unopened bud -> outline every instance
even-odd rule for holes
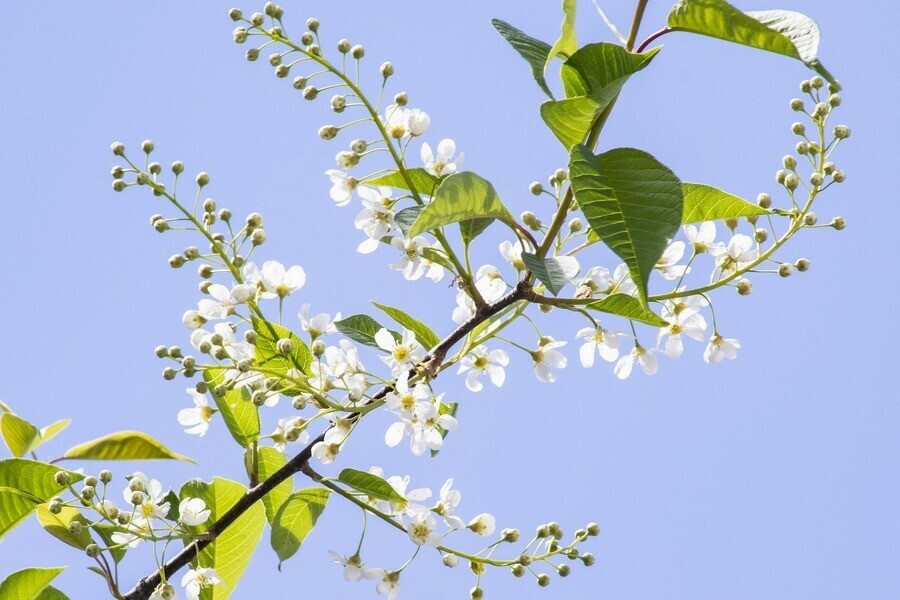
[[[784,182],[784,186],[789,190],[794,190],[798,187],[799,183],[799,179],[796,174],[790,173],[785,178]]]
[[[580,218],[576,217],[569,221],[568,227],[571,232],[576,233],[582,230],[584,225],[583,226],[583,222]]]
[[[802,92],[807,93],[811,92],[812,87],[810,82],[809,80],[805,80],[800,83],[800,88]]]
[[[176,161],[172,163],[171,168],[172,172],[177,175],[181,174],[184,170],[184,164],[180,161]]]
[[[746,296],[751,294],[752,290],[752,283],[747,279],[741,279],[737,285],[737,290],[739,295]]]
[[[833,93],[828,96],[827,101],[830,106],[835,107],[840,106],[842,100],[840,94]]]
[[[337,47],[340,53],[345,54],[349,52],[351,48],[351,45],[348,39],[341,39],[338,43]]]
[[[318,134],[321,139],[326,140],[332,140],[338,134],[339,130],[336,126],[330,125],[325,125],[318,130]]]
[[[208,184],[210,180],[209,175],[205,172],[200,172],[196,177],[196,183],[202,187]]]
[[[799,258],[794,264],[795,268],[800,272],[805,272],[809,270],[810,265],[810,261],[805,258]]]
[[[325,343],[321,340],[317,340],[312,343],[311,349],[314,356],[318,358],[322,356],[325,352],[326,348]]]
[[[264,243],[266,239],[266,234],[264,229],[260,228],[253,229],[251,236],[251,241],[254,246],[258,246]]]
[[[538,196],[542,193],[544,189],[542,184],[537,181],[530,183],[529,190],[533,195]]]
[[[820,186],[823,182],[823,174],[815,172],[810,175],[809,182],[815,187]]]
[[[525,225],[534,231],[539,231],[542,225],[541,222],[533,212],[529,211],[526,211],[522,213],[520,218]]]
[[[242,27],[236,27],[233,32],[233,38],[236,43],[241,44],[247,41],[248,34],[246,28]]]
[[[805,135],[805,125],[800,122],[796,122],[792,124],[791,130],[794,134],[801,135]]]
[[[100,471],[99,478],[102,483],[107,484],[112,481],[112,473],[108,470],[105,469]]]
[[[783,263],[779,266],[778,273],[781,277],[788,277],[793,274],[794,268],[792,264],[788,263]]]
[[[70,482],[70,476],[68,472],[64,471],[59,471],[55,474],[54,479],[57,484],[61,486],[67,486]]]
[[[839,125],[834,128],[833,133],[836,138],[840,139],[844,139],[850,137],[850,128],[844,125]]]
[[[286,356],[291,355],[294,349],[294,344],[292,340],[288,338],[283,338],[278,340],[276,347],[279,354]]]
[[[443,557],[443,564],[448,567],[453,568],[458,565],[458,556],[451,554],[445,554]]]
[[[757,204],[762,208],[766,209],[770,208],[772,201],[770,195],[766,193],[760,193],[757,198]]]
[[[795,157],[791,155],[787,155],[783,157],[782,162],[784,167],[789,170],[793,170],[797,167],[797,162]]]
[[[816,225],[817,221],[817,215],[813,212],[808,212],[804,217],[804,225],[811,226]]]
[[[595,536],[599,535],[600,530],[600,526],[596,523],[592,522],[587,525],[586,530],[589,536]]]
[[[144,500],[144,493],[139,491],[134,491],[131,496],[131,504],[137,506],[142,504]]]
[[[518,529],[508,528],[501,531],[500,537],[502,541],[510,543],[516,543],[520,538],[520,533]]]
[[[595,556],[591,553],[586,553],[580,557],[584,565],[588,567],[592,566],[595,562]]]
[[[520,564],[517,564],[511,567],[511,572],[514,577],[522,577],[525,573],[525,567]]]
[[[302,91],[304,99],[309,100],[313,100],[317,97],[318,93],[318,89],[314,86],[308,86]]]
[[[406,92],[400,92],[394,96],[394,101],[396,105],[402,107],[408,105],[408,96]]]
[[[798,98],[795,98],[790,101],[790,108],[795,111],[805,111],[805,106],[803,100]]]
[[[824,84],[823,78],[817,75],[811,78],[810,81],[812,88],[816,89],[820,89]]]
[[[155,348],[155,353],[158,358],[163,358],[168,356],[168,351],[167,347],[163,345],[160,345]]]
[[[846,226],[846,220],[842,217],[836,217],[831,221],[831,226],[836,230],[843,230]]]
[[[757,228],[754,233],[754,239],[760,244],[765,242],[768,238],[768,230],[761,228]]]
[[[391,62],[386,62],[381,65],[380,70],[381,75],[385,78],[391,77],[394,73],[394,68]]]
[[[272,1],[266,3],[264,6],[264,11],[266,15],[270,16],[274,16],[277,7]]]
[[[845,175],[843,171],[844,170],[837,170],[832,173],[832,175],[833,181],[837,183],[842,183],[845,179]]]
[[[551,579],[549,575],[545,573],[540,573],[537,578],[537,584],[541,587],[547,587],[551,583]]]
[[[365,48],[361,45],[354,45],[351,49],[351,56],[355,59],[360,60],[365,54]]]
[[[729,217],[723,220],[726,226],[733,231],[738,227],[739,223],[739,219],[736,217]]]
[[[367,148],[367,142],[363,139],[357,139],[352,141],[350,145],[351,151],[360,154],[364,152]]]
[[[242,11],[237,8],[233,8],[229,10],[229,17],[234,21],[239,21],[242,17]]]

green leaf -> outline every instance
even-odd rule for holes
[[[84,475],[42,462],[17,458],[0,460],[0,487],[12,488],[45,502],[60,492],[65,487],[56,483],[55,478],[57,472],[64,471],[68,473],[72,484],[83,480]]]
[[[616,293],[599,300],[587,304],[585,308],[599,311],[620,316],[638,322],[657,327],[667,327],[670,323],[654,313],[645,306],[636,298],[626,294]]]
[[[683,209],[683,196],[681,183],[673,172],[646,152],[629,148],[614,149],[596,156],[582,144],[573,149],[570,160],[570,177],[576,200],[581,208],[590,226],[599,236],[626,264],[637,287],[642,305],[647,303],[647,286],[650,274],[667,245],[680,226]]]
[[[63,430],[71,423],[71,419],[61,419],[45,427],[40,430],[40,438],[32,449],[36,448],[54,437]]]
[[[309,349],[302,339],[288,329],[265,320],[253,317],[252,322],[254,330],[259,335],[255,347],[255,357],[259,366],[287,375],[293,370],[298,369],[304,374],[309,375],[313,356]],[[293,353],[289,356],[284,356],[277,351],[277,342],[281,339],[290,339],[293,343]],[[281,392],[289,396],[299,395],[300,390],[287,388]]]
[[[20,417],[11,412],[3,412],[0,416],[0,432],[7,446],[14,457],[21,457],[30,451],[40,438],[40,432],[38,428]]]
[[[29,516],[42,501],[32,495],[10,487],[0,486],[0,540],[7,533],[16,527]]]
[[[91,537],[88,521],[77,508],[63,505],[61,512],[57,514],[51,513],[45,504],[37,507],[36,515],[39,522],[46,531],[64,543],[79,550],[85,550],[93,541]],[[69,525],[73,522],[78,522],[84,527],[75,535],[69,531]]]
[[[107,547],[116,545],[112,538],[112,534],[121,529],[118,526],[107,523],[98,523],[91,527],[103,541]],[[108,550],[115,563],[119,563],[125,555],[127,551],[127,547],[121,547]],[[176,495],[175,503],[177,509],[178,500]]]
[[[567,58],[578,50],[578,45],[575,30],[576,6],[576,0],[562,0],[562,7],[564,14],[564,19],[561,26],[561,32],[560,36],[549,51],[544,67],[545,72],[553,58],[561,54]]]
[[[579,271],[578,261],[574,257],[562,256],[541,259],[529,252],[522,252],[522,257],[525,267],[539,279],[555,297],[559,292]]]
[[[836,81],[818,60],[817,54],[820,37],[818,25],[811,19],[801,13],[780,10],[760,11],[744,13],[723,0],[680,0],[672,9],[668,17],[668,27],[675,29],[704,35],[780,54],[800,60],[831,82]]]
[[[682,223],[685,224],[741,217],[755,216],[769,214],[769,211],[755,204],[711,186],[703,184],[691,183],[684,183],[682,187],[684,200]]]
[[[52,580],[60,574],[67,567],[58,567],[56,568],[28,568],[12,573],[0,584],[0,600],[37,600]]]
[[[261,539],[266,522],[264,506],[260,503],[254,503],[212,542],[203,549],[195,563],[205,567],[213,567],[225,584],[204,588],[201,592],[200,600],[226,600],[232,593],[247,567],[255,549]],[[202,498],[211,512],[209,519],[204,525],[192,528],[196,533],[200,533],[220,518],[245,495],[246,489],[242,484],[217,477],[210,483],[197,479],[190,480],[182,486],[179,496],[182,500],[188,497]]]
[[[533,77],[545,94],[552,99],[553,95],[546,82],[544,75],[544,68],[547,63],[551,48],[549,44],[531,37],[504,21],[495,18],[490,21],[497,31],[520,55],[530,65]]]
[[[540,109],[543,120],[568,150],[584,141],[589,131],[600,114],[615,99],[630,76],[646,67],[657,53],[659,48],[640,54],[629,52],[617,44],[595,43],[584,46],[576,52],[566,61],[561,70],[561,75],[567,99],[543,102]]]
[[[172,451],[157,440],[147,434],[136,431],[122,431],[103,436],[78,445],[71,448],[64,453],[63,458],[70,459],[95,460],[141,460],[172,459],[195,463],[190,458]]]
[[[481,219],[499,219],[508,223],[514,223],[512,215],[502,203],[490,182],[471,172],[464,172],[445,177],[430,203],[426,205],[409,231],[409,236],[413,237],[423,232],[453,223]],[[464,242],[468,244],[474,237],[483,231],[484,227],[476,227],[464,232]],[[480,225],[487,226],[483,220]]]
[[[69,600],[68,596],[60,590],[52,586],[48,586],[41,591],[41,593],[34,600]]]
[[[412,183],[412,189],[411,187],[400,171],[394,171],[385,175],[364,182],[364,185],[371,186],[384,186],[411,191],[416,191],[421,195],[431,196],[439,181],[437,177],[428,173],[424,168],[414,168],[406,170]]]
[[[285,454],[272,447],[259,447],[257,458],[257,473],[259,482],[265,481],[288,461]],[[293,478],[288,478],[277,485],[262,498],[265,509],[266,518],[271,526],[279,509],[293,492]]]
[[[308,488],[294,492],[280,508],[272,525],[271,544],[280,560],[279,569],[281,564],[296,553],[307,536],[314,527],[318,518],[324,510],[331,490],[320,488]]]
[[[214,400],[228,430],[240,446],[246,447],[259,438],[260,430],[260,423],[258,407],[251,402],[249,392],[245,387],[227,391],[224,397],[218,398],[213,394]],[[226,370],[222,368],[204,369],[204,379],[211,389],[220,384]]]
[[[439,415],[449,414],[451,416],[455,417],[458,411],[458,403],[454,402],[452,403],[441,403],[439,407]],[[438,425],[437,428],[444,440],[449,432],[449,431]],[[439,450],[431,450],[430,455],[433,459],[441,451]]]
[[[357,342],[368,346],[380,349],[374,337],[377,332],[384,327],[373,318],[364,314],[352,315],[334,323],[338,331],[344,335]],[[402,334],[393,331],[390,332],[398,342],[402,339]]]
[[[422,211],[424,206],[415,205],[403,209],[394,214],[394,221],[404,236],[407,237],[410,229],[412,225]]]
[[[374,302],[371,303],[384,312],[399,324],[405,328],[414,332],[418,340],[426,350],[433,348],[440,342],[440,338],[424,323],[414,318],[406,312],[396,308]]]
[[[406,501],[386,480],[374,474],[350,468],[346,468],[341,471],[338,477],[339,481],[373,498],[390,501],[396,503],[402,503]]]

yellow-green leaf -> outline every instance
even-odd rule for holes
[[[173,459],[194,462],[192,459],[172,451],[157,440],[144,433],[136,431],[121,431],[97,438],[70,448],[62,457],[69,459],[96,460],[140,460]]]
[[[296,553],[307,536],[314,527],[318,518],[324,510],[331,490],[320,488],[306,488],[292,494],[279,510],[272,526],[271,544],[282,563]]]
[[[10,487],[0,486],[0,539],[17,526],[29,516],[42,501],[34,496]]]
[[[576,6],[576,0],[562,0],[562,7],[564,14],[564,19],[561,26],[561,34],[549,51],[544,67],[544,72],[550,63],[556,56],[561,55],[568,57],[578,50],[578,45],[575,30]]]
[[[56,568],[28,568],[12,573],[0,584],[0,600],[38,600],[44,590],[48,588],[51,581],[67,567],[58,567]]]
[[[21,457],[31,450],[40,438],[40,432],[38,428],[15,414],[11,412],[3,412],[0,416],[0,432],[7,446],[14,457]]]
[[[818,25],[811,19],[803,14],[791,11],[778,10],[743,12],[723,0],[680,0],[672,9],[668,17],[668,26],[673,29],[700,34],[780,54],[800,60],[831,82],[836,81],[818,60],[817,55],[820,37]]]
[[[764,215],[770,212],[757,205],[709,185],[693,183],[684,183],[682,187],[684,196],[684,202],[682,223],[685,224],[733,218]]]
[[[670,323],[654,313],[646,307],[636,298],[626,294],[616,293],[599,300],[587,304],[585,308],[599,311],[620,316],[635,321],[657,327],[666,327]]]
[[[338,478],[339,481],[373,498],[390,501],[396,503],[401,503],[405,502],[405,498],[398,493],[386,480],[374,474],[350,468],[346,468],[341,471]]]
[[[287,462],[287,458],[283,452],[271,447],[259,447],[257,455],[257,471],[259,483],[267,479]],[[274,523],[275,517],[279,509],[293,492],[293,478],[288,478],[277,485],[262,498],[266,514],[266,518],[270,525]]]
[[[313,357],[305,342],[290,330],[279,325],[254,317],[252,321],[254,331],[259,335],[255,347],[255,357],[259,366],[273,371],[277,374],[288,376],[293,372],[298,370],[304,374],[309,375]],[[277,344],[280,339],[290,339],[294,349],[289,356],[278,353]],[[300,394],[301,390],[291,386],[291,382],[287,379],[284,383],[285,388],[282,393],[289,396],[295,396]]]
[[[422,195],[431,196],[438,183],[439,179],[422,168],[407,169],[407,174],[412,184],[406,179],[400,171],[395,171],[373,179],[365,181],[364,184],[370,186],[384,186],[411,191],[415,191]]]
[[[251,402],[249,393],[246,388],[229,389],[222,398],[213,395],[217,407],[229,432],[241,446],[246,447],[259,438],[260,430],[260,421],[258,407]],[[216,385],[223,384],[225,369],[221,368],[204,369],[203,377],[210,389],[214,389]]]
[[[226,600],[234,591],[236,586],[247,567],[253,553],[261,538],[266,521],[263,503],[254,503],[212,542],[203,549],[194,563],[204,567],[213,567],[225,585],[217,585],[203,589],[200,596],[201,600]],[[188,497],[201,498],[206,504],[211,513],[210,517],[204,525],[193,528],[195,532],[200,533],[222,516],[246,493],[246,488],[239,483],[217,477],[210,483],[198,479],[190,480],[182,486],[179,496],[182,500]]]
[[[373,301],[372,304],[384,312],[405,328],[414,332],[418,340],[426,350],[433,348],[440,342],[440,338],[427,325],[413,317],[404,311],[393,307],[377,303]]]
[[[77,549],[84,550],[92,541],[88,522],[78,509],[68,506],[63,506],[61,512],[57,514],[52,513],[45,504],[37,507],[36,515],[39,522],[46,531],[61,541]],[[79,522],[83,526],[77,534],[70,533],[69,527],[72,522]]]
[[[47,501],[62,490],[63,486],[56,483],[55,478],[57,472],[64,471],[68,473],[70,480],[73,484],[82,480],[84,475],[64,469],[54,465],[32,460],[15,458],[0,460],[0,487],[6,487],[21,491],[34,497],[41,501]]]

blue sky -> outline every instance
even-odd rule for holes
[[[488,597],[551,598],[891,598],[899,596],[900,409],[890,388],[894,322],[896,193],[897,81],[886,43],[892,36],[894,4],[785,0],[783,6],[815,17],[824,32],[819,56],[845,87],[838,120],[852,126],[853,136],[836,157],[848,180],[824,198],[817,212],[823,222],[838,214],[848,218],[846,231],[819,230],[796,237],[781,256],[810,258],[812,269],[787,279],[757,277],[749,299],[725,290],[715,302],[721,330],[744,344],[737,361],[711,366],[702,363],[702,345],[692,342],[680,361],[664,360],[659,375],[618,381],[606,364],[582,370],[572,337],[581,324],[561,314],[540,319],[547,331],[568,341],[569,366],[554,386],[536,383],[525,355],[515,354],[504,389],[471,394],[449,373],[437,382],[461,406],[460,426],[435,462],[382,446],[383,415],[342,456],[341,466],[380,466],[437,490],[449,475],[463,492],[462,513],[493,512],[500,526],[532,527],[556,519],[568,532],[596,520],[604,531],[591,545],[598,563],[544,589],[501,572],[489,573],[484,585]],[[240,453],[220,423],[202,440],[182,434],[174,415],[187,402],[183,381],[164,382],[152,350],[158,343],[189,345],[179,316],[197,300],[193,270],[171,271],[165,259],[194,241],[172,233],[160,237],[147,224],[160,205],[140,191],[116,196],[110,188],[111,141],[134,147],[151,137],[163,165],[177,159],[212,176],[211,196],[237,213],[263,212],[269,237],[262,256],[305,267],[308,281],[285,323],[290,325],[301,300],[327,312],[370,312],[369,299],[400,306],[428,320],[440,334],[450,331],[454,293],[443,285],[405,282],[385,266],[393,253],[356,254],[355,208],[334,208],[324,175],[342,142],[324,143],[314,133],[333,119],[324,100],[310,104],[262,63],[249,64],[231,40],[228,4],[97,3],[55,6],[38,14],[24,4],[0,40],[3,78],[0,158],[7,245],[0,258],[6,292],[0,295],[4,334],[2,400],[39,426],[68,415],[76,421],[42,456],[116,429],[146,430],[200,464],[114,464],[117,476],[141,468],[174,488],[190,476],[243,478]],[[565,154],[536,114],[542,97],[521,60],[490,27],[489,17],[500,17],[544,40],[556,37],[560,18],[557,2],[345,2],[285,2],[286,22],[298,33],[307,16],[318,16],[329,44],[344,36],[366,46],[369,71],[390,59],[398,70],[394,83],[433,118],[427,142],[453,136],[472,170],[491,180],[512,211],[545,210],[526,188],[565,163]],[[685,180],[707,182],[748,198],[776,190],[773,175],[794,143],[788,102],[809,72],[797,61],[686,34],[672,34],[651,66],[631,80],[601,140],[601,148],[632,146],[648,150]],[[369,584],[346,585],[325,550],[353,551],[359,515],[335,498],[302,550],[277,572],[277,559],[264,539],[235,598],[301,591],[310,597],[373,598]],[[28,566],[72,565],[57,581],[74,598],[100,597],[103,582],[84,569],[88,562],[31,523],[5,538],[0,548],[4,572]],[[449,570],[425,555],[402,575],[403,598],[460,598],[473,583],[465,569]],[[411,550],[401,535],[373,525],[364,558],[375,565],[398,566]],[[578,30],[581,42],[612,39],[590,3],[581,2]],[[623,31],[631,20],[631,2],[607,2],[607,14]],[[478,259],[499,264],[500,231],[490,231]],[[660,28],[669,3],[653,0],[642,33]],[[150,569],[150,556],[125,566],[122,580],[133,581]],[[773,8],[747,0],[745,10]]]

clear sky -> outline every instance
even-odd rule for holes
[[[722,291],[716,303],[721,330],[744,344],[737,361],[710,366],[701,361],[702,345],[692,341],[680,361],[664,360],[659,375],[618,381],[606,363],[582,370],[573,338],[580,323],[558,313],[540,319],[548,331],[568,341],[569,366],[555,385],[538,384],[524,355],[515,352],[505,387],[471,395],[453,374],[436,383],[461,405],[459,426],[435,462],[379,442],[390,416],[379,416],[342,456],[341,467],[378,465],[436,490],[450,474],[463,492],[462,513],[493,512],[500,525],[526,530],[555,519],[569,532],[593,519],[604,531],[590,546],[599,561],[544,589],[497,571],[483,582],[488,597],[645,599],[900,598],[900,411],[895,390],[896,291],[897,153],[896,69],[888,49],[898,15],[894,3],[785,0],[780,6],[814,16],[824,32],[819,56],[845,86],[838,121],[851,125],[854,135],[837,155],[848,181],[825,196],[818,211],[823,222],[838,214],[848,218],[846,231],[819,230],[796,237],[782,255],[786,261],[807,256],[813,268],[788,279],[757,277],[750,298]],[[147,221],[161,206],[140,190],[117,196],[110,188],[111,142],[119,139],[132,148],[152,137],[163,165],[177,159],[212,176],[211,196],[240,215],[257,209],[265,216],[269,241],[262,256],[304,266],[309,279],[298,299],[326,312],[370,312],[369,299],[404,307],[448,333],[455,294],[444,285],[407,282],[386,268],[392,253],[356,254],[355,208],[334,208],[323,173],[344,141],[324,143],[314,133],[333,119],[323,100],[311,105],[261,62],[249,65],[232,39],[227,3],[92,3],[21,4],[0,37],[0,169],[6,241],[0,264],[4,277],[1,399],[39,426],[68,415],[76,421],[42,456],[115,429],[146,430],[200,464],[114,464],[117,476],[141,468],[174,488],[190,476],[243,478],[240,454],[219,420],[205,439],[184,435],[174,417],[187,401],[184,381],[164,382],[152,350],[158,343],[189,345],[180,314],[197,301],[194,269],[172,272],[165,259],[194,241],[183,235],[154,233]],[[368,70],[393,60],[396,84],[433,117],[427,142],[452,136],[467,156],[467,167],[491,180],[511,210],[544,209],[526,187],[565,163],[564,152],[537,116],[542,97],[526,66],[492,29],[488,18],[501,17],[543,40],[556,37],[560,18],[557,1],[286,2],[286,22],[298,33],[307,16],[317,16],[329,45],[344,37],[366,45]],[[747,198],[775,190],[774,173],[794,143],[788,102],[809,72],[798,62],[705,38],[673,33],[653,64],[631,80],[601,140],[601,147],[633,146],[648,150],[685,180],[712,183]],[[325,549],[350,553],[355,546],[360,516],[336,497],[299,553],[276,572],[277,559],[264,539],[235,597],[374,597],[370,584],[346,584]],[[105,589],[81,556],[44,534],[33,521],[2,540],[1,570],[71,564],[57,583],[74,598],[100,598]],[[403,573],[403,598],[465,598],[473,579],[464,567],[451,572],[428,554]],[[397,567],[411,551],[403,536],[373,524],[364,556],[372,565]],[[592,5],[582,1],[578,28],[581,41],[612,39]],[[610,18],[624,31],[631,18],[632,2],[604,2]],[[669,1],[651,0],[642,33],[661,27]],[[479,259],[498,263],[499,231],[491,231]],[[133,581],[150,569],[150,557],[126,565],[122,580]],[[774,8],[746,0],[744,10]],[[298,327],[293,303],[286,324]]]

